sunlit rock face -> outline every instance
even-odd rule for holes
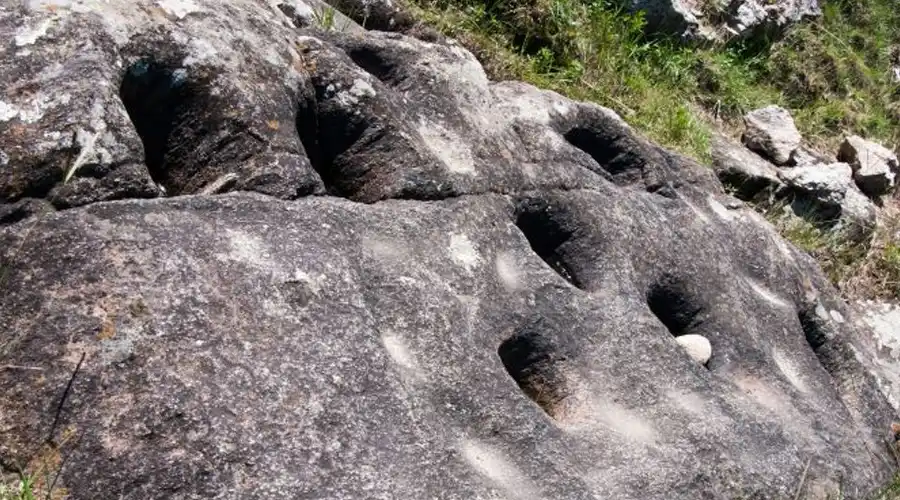
[[[472,54],[382,7],[375,27],[408,33],[369,31],[338,13],[323,17],[322,5],[242,0],[20,2],[0,9],[2,33],[0,127],[0,465],[25,464],[52,441],[61,487],[74,498],[370,498],[675,499],[788,498],[840,493],[860,499],[894,474],[893,458],[884,441],[896,413],[866,340],[872,335],[838,297],[812,259],[785,242],[762,218],[725,193],[712,171],[644,140],[611,111],[513,82],[491,83]],[[684,346],[707,340],[709,357],[700,364]]]

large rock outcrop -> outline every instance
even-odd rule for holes
[[[696,499],[827,497],[862,498],[895,473],[887,438],[896,410],[888,397],[896,391],[867,362],[878,354],[811,258],[784,242],[761,217],[725,194],[711,171],[644,140],[609,110],[513,82],[490,83],[474,56],[452,42],[363,30],[355,24],[335,33],[300,21],[315,5],[257,0],[20,2],[0,10],[2,97],[0,101],[0,263],[0,463],[6,471],[27,463],[50,445],[59,482],[72,498],[539,498]]]

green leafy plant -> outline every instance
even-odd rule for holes
[[[313,9],[313,18],[316,24],[321,28],[325,30],[331,30],[334,25],[335,9],[329,6],[324,6]]]
[[[350,27],[350,21],[340,16],[334,7],[326,5],[319,7],[313,8],[313,20],[317,26],[326,31],[335,31],[344,32]]]
[[[16,479],[6,484],[0,482],[0,500],[35,500],[34,481],[31,477],[23,474]]]

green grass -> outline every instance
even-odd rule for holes
[[[34,490],[34,481],[30,476],[23,475],[15,480],[8,483],[0,483],[0,500],[34,500],[37,498]]]
[[[795,217],[789,217],[780,219],[770,219],[785,238],[804,251],[815,257],[830,280],[840,286],[857,276],[871,249],[871,244],[850,241],[827,227],[813,222]]]
[[[675,149],[702,159],[708,156],[710,128],[703,118],[697,102],[690,98],[690,90],[696,87],[695,64],[698,56],[687,49],[661,42],[646,41],[643,36],[643,18],[621,12],[602,0],[588,3],[577,0],[525,0],[521,3],[505,2],[484,3],[473,0],[422,0],[416,4],[419,16],[445,33],[460,40],[477,55],[492,78],[523,80],[577,99],[593,101],[614,109],[654,139]]]
[[[725,125],[739,126],[741,116],[751,109],[776,102],[793,110],[801,130],[811,142],[830,147],[839,143],[842,134],[851,132],[888,143],[896,142],[900,128],[900,107],[897,103],[898,86],[891,82],[889,71],[893,47],[900,45],[900,9],[893,8],[893,0],[826,0],[822,20],[800,26],[778,43],[739,44],[708,48],[689,48],[665,39],[651,39],[645,36],[643,16],[624,13],[610,0],[411,0],[420,18],[467,45],[480,58],[492,78],[524,80],[577,99],[590,100],[614,109],[654,140],[701,160],[708,159],[710,130]]]
[[[900,45],[900,12],[891,0],[830,0],[823,4],[823,18],[821,22],[806,24],[794,30],[782,41],[774,45],[769,55],[768,72],[778,84],[785,98],[785,103],[794,110],[799,126],[814,139],[824,137],[826,144],[833,144],[832,140],[849,131],[895,145],[900,137],[898,130],[900,123],[900,87],[891,80],[890,67]]]
[[[900,474],[894,478],[893,482],[886,486],[873,496],[871,500],[900,500]]]
[[[895,300],[900,299],[900,242],[896,239],[900,231],[900,206],[895,202],[887,202],[870,240],[854,241],[829,228],[826,222],[818,223],[793,216],[785,216],[783,205],[756,208],[766,213],[767,218],[788,241],[816,258],[825,273],[847,298],[862,298]]]
[[[66,461],[62,454],[61,448],[76,438],[75,428],[66,428],[59,436],[59,444],[47,443],[36,447],[33,456],[29,457],[27,464],[16,464],[14,468],[17,472],[10,474],[4,474],[5,470],[0,470],[0,500],[61,500],[68,497],[68,491],[58,483],[62,469]]]

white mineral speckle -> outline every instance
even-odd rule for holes
[[[553,109],[559,114],[564,116],[569,114],[571,107],[567,104],[560,102],[553,102]]]
[[[471,272],[480,262],[481,258],[477,250],[467,236],[463,234],[452,234],[450,237],[449,251],[452,258],[455,262]]]
[[[832,320],[838,323],[843,323],[845,322],[845,318],[843,316],[839,311],[835,310],[831,310],[830,313]]]
[[[358,98],[370,97],[374,97],[376,93],[374,89],[370,83],[360,78],[355,79],[349,91],[352,95]]]
[[[213,44],[204,39],[194,38],[189,42],[189,52],[181,64],[184,66],[190,66],[200,64],[204,62],[214,60],[219,53]]]
[[[782,307],[792,307],[790,304],[763,286],[751,279],[748,278],[744,280],[754,292],[760,297],[770,303]]]
[[[473,439],[464,439],[460,445],[461,454],[467,463],[478,472],[489,479],[505,493],[504,498],[513,499],[526,499],[540,498],[536,488],[524,474],[502,454],[488,445]]]
[[[412,352],[409,348],[404,340],[398,335],[392,333],[382,334],[382,343],[391,360],[409,373],[419,376],[419,367]]]
[[[243,231],[226,229],[226,236],[228,237],[229,253],[217,257],[227,260],[243,263],[254,267],[265,268],[270,265],[268,248],[265,243],[257,236]]]
[[[477,174],[470,146],[455,133],[438,124],[422,120],[417,131],[429,150],[444,163],[451,173],[472,175]]]
[[[745,374],[739,374],[734,377],[734,381],[737,386],[754,401],[759,405],[779,415],[785,415],[790,405],[782,394],[770,387],[762,381],[755,377]]]
[[[14,39],[15,44],[20,47],[33,44],[40,38],[45,35],[52,24],[52,19],[46,19],[34,26],[24,26],[19,28]]]
[[[732,221],[736,216],[723,205],[712,197],[708,197],[708,204],[714,213],[718,216],[725,221]]]
[[[721,418],[721,415],[706,398],[702,393],[686,391],[673,390],[667,393],[667,398],[673,403],[677,405],[682,409],[694,415],[709,418],[713,416]]]
[[[338,91],[336,98],[343,106],[350,106],[358,104],[360,100],[369,97],[374,97],[376,93],[373,87],[365,80],[358,78],[351,85],[347,90],[339,91],[341,85],[337,85],[336,88],[330,85],[326,88],[326,92],[333,92]]]
[[[806,392],[808,390],[800,372],[795,365],[785,354],[775,348],[772,354],[776,365],[788,381],[795,387],[802,392]]]
[[[362,240],[363,251],[366,255],[384,264],[402,264],[408,257],[408,250],[396,241],[386,238],[378,236],[365,236]]]
[[[686,205],[693,211],[697,218],[699,220],[705,223],[709,223],[710,219],[705,213],[698,208],[686,198],[682,198],[681,201]]]
[[[29,101],[26,106],[21,106],[17,107],[0,101],[0,121],[7,121],[17,117],[24,123],[34,123],[41,119],[47,111],[53,108],[61,106],[67,106],[71,101],[71,95],[62,93],[52,95],[40,93]]]
[[[872,332],[879,349],[888,349],[893,357],[900,358],[900,308],[882,307],[880,311],[874,310],[874,307],[870,307],[865,313],[864,321],[872,328]]]
[[[496,256],[495,261],[496,272],[501,283],[505,289],[512,292],[521,289],[521,283],[520,272],[514,255],[504,251]]]
[[[8,121],[14,119],[18,114],[18,110],[13,106],[3,101],[0,101],[0,122]]]
[[[610,400],[596,398],[587,401],[567,416],[565,426],[572,431],[576,431],[580,429],[591,430],[596,429],[597,425],[604,427],[617,434],[631,441],[642,444],[649,445],[657,442],[659,435],[652,423],[636,412]]]

